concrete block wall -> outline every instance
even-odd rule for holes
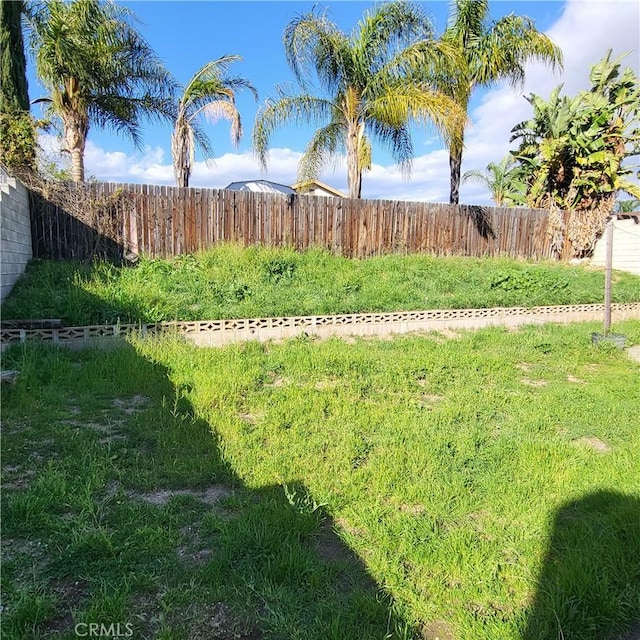
[[[639,218],[630,217],[614,218],[613,250],[612,261],[612,268],[640,275],[640,222],[636,222]],[[606,250],[605,233],[596,244],[591,262],[594,266],[605,266],[605,256]]]
[[[15,283],[24,272],[27,263],[32,257],[32,246],[29,201],[28,191],[22,184],[2,172],[0,176],[0,301],[4,300],[10,293]]]

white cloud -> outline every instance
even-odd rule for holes
[[[614,57],[631,52],[624,62],[640,74],[639,41],[640,5],[635,1],[568,0],[560,17],[547,33],[564,51],[564,72],[555,74],[542,64],[531,64],[527,69],[525,87],[518,91],[502,86],[486,93],[471,113],[471,125],[467,131],[463,170],[484,169],[489,162],[500,160],[508,151],[511,127],[531,115],[530,105],[522,96],[533,92],[546,98],[553,88],[564,81],[565,93],[572,94],[588,87],[589,69],[612,47]],[[447,151],[440,149],[414,158],[411,180],[405,180],[397,166],[375,164],[363,180],[363,197],[447,202],[449,192],[449,168]],[[222,188],[232,181],[263,178],[285,184],[294,184],[301,152],[285,148],[270,150],[268,172],[263,174],[257,161],[251,152],[224,155],[209,163],[196,162],[190,182],[192,186]],[[120,151],[105,151],[88,140],[85,161],[87,174],[109,181],[124,182],[144,182],[169,185],[174,184],[171,160],[160,147],[146,148],[140,153],[129,155]],[[488,194],[478,185],[466,184],[461,189],[462,202],[491,203]],[[346,190],[344,162],[321,175],[322,180],[342,190]],[[54,147],[53,136],[42,136]]]

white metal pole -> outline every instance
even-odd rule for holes
[[[606,336],[609,332],[611,324],[611,299],[612,277],[612,265],[613,243],[613,219],[610,219],[606,226],[605,262],[605,282],[604,313],[604,335]]]

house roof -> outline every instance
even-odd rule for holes
[[[320,181],[313,179],[299,182],[292,185],[292,187],[298,194],[303,194],[313,189],[325,190],[328,194],[338,197],[344,198],[349,197],[345,193]]]
[[[232,182],[224,188],[228,190],[246,191],[268,193],[280,193],[289,195],[297,193],[294,189],[288,186],[266,180],[258,179],[260,180],[249,180]]]

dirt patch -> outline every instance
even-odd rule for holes
[[[45,576],[50,560],[46,547],[40,542],[22,538],[13,538],[3,537],[0,546],[3,568],[7,567],[8,563],[15,562],[14,568],[15,572],[16,583],[20,585],[32,585],[34,576]]]
[[[517,368],[526,373],[530,373],[533,369],[533,365],[529,363],[524,362],[520,362],[516,364]]]
[[[352,553],[348,547],[344,544],[334,531],[331,520],[327,520],[322,523],[319,529],[319,533],[314,542],[314,550],[321,560],[330,563],[334,563],[347,562],[352,559]]]
[[[381,334],[367,335],[358,336],[355,341],[360,340],[365,342],[382,341],[392,341],[397,339],[401,337],[407,337],[405,338],[421,336],[419,331],[411,332],[400,332],[392,331],[390,332]]]
[[[596,437],[582,437],[572,441],[573,444],[589,448],[599,453],[606,453],[610,451],[610,447],[603,441]]]
[[[177,548],[177,556],[184,562],[191,565],[200,567],[206,564],[210,560],[213,555],[213,550],[206,548],[198,549],[194,549],[190,547],[185,546]]]
[[[73,605],[77,605],[87,598],[88,590],[88,583],[70,579],[65,580],[57,580],[52,583],[53,588],[58,596],[60,601],[66,604]]]
[[[435,394],[422,394],[420,398],[422,405],[432,405],[441,402],[445,399],[444,396],[439,395]]]
[[[75,624],[71,611],[66,611],[57,615],[46,623],[46,627],[47,637],[57,637],[64,634],[68,634],[73,631]]]
[[[547,381],[543,380],[534,380],[527,378],[523,378],[519,381],[525,385],[535,387],[542,387],[548,385]]]
[[[128,439],[126,435],[120,434],[114,434],[100,439],[99,438],[98,443],[102,445],[106,445],[111,443],[115,441],[124,441]]]
[[[290,384],[290,380],[286,378],[282,377],[276,377],[269,383],[264,384],[264,387],[271,388],[277,388],[285,386]]]
[[[111,434],[113,430],[112,424],[107,424],[103,423],[82,421],[70,420],[66,420],[61,423],[79,429],[89,429],[98,433],[105,434]]]
[[[585,381],[572,375],[568,375],[567,377],[567,381],[571,383],[579,384],[583,384],[586,382]]]
[[[181,528],[180,533],[183,538],[184,544],[177,548],[176,553],[179,559],[186,564],[199,567],[204,565],[210,560],[213,555],[213,550],[207,547],[200,537],[197,527],[202,523],[197,523],[197,525],[192,525]]]
[[[225,640],[261,640],[263,637],[259,630],[254,627],[247,622],[240,619],[240,617],[234,613],[228,605],[220,602],[210,605],[203,611],[204,623],[195,624],[191,626],[191,632],[188,637],[192,640],[200,639]]]
[[[335,521],[335,525],[347,533],[354,536],[361,536],[365,533],[364,529],[358,528],[351,525],[346,519],[342,518],[337,518]]]
[[[455,640],[455,636],[454,636],[450,625],[443,621],[433,621],[424,624],[420,630],[420,638],[423,640]]]
[[[637,362],[640,362],[640,345],[636,345],[634,346],[628,347],[625,351],[629,357]],[[639,633],[639,638],[640,636],[640,631]]]
[[[331,379],[322,380],[315,383],[314,386],[315,389],[320,391],[325,390],[331,390],[337,388],[339,383],[337,380]]]
[[[112,405],[116,408],[128,415],[133,415],[143,412],[150,401],[150,398],[140,395],[134,395],[133,397],[126,399],[117,398],[112,401]]]
[[[84,429],[89,429],[103,436],[97,440],[100,445],[108,445],[117,441],[124,441],[128,439],[126,435],[117,431],[114,427],[121,426],[125,423],[119,420],[109,420],[105,423],[93,422],[83,422],[75,420],[69,420],[62,423],[74,427],[79,430]]]
[[[26,469],[19,465],[7,465],[2,468],[3,479],[2,484],[2,489],[19,490],[26,489],[29,483],[36,473],[34,469]]]
[[[257,424],[263,416],[263,414],[247,412],[243,412],[245,413],[240,413],[236,414],[238,418],[250,424]]]
[[[350,560],[350,555],[341,542],[337,538],[324,537],[318,539],[314,545],[314,549],[316,553],[324,562],[333,563],[344,562]]]
[[[460,333],[450,329],[441,329],[443,330],[424,332],[417,332],[417,335],[427,338],[439,344],[445,343],[450,340],[460,339],[462,337]]]
[[[615,639],[617,640],[640,640],[640,622],[638,622],[633,628],[628,631],[624,634]]]
[[[138,628],[133,636],[133,640],[149,638],[155,638],[159,636],[159,626],[162,622],[162,614],[159,603],[161,596],[156,593],[150,592],[139,592],[132,595],[130,610],[132,615],[128,620],[136,620],[136,625]]]
[[[117,495],[117,494],[120,489],[120,485],[117,481],[112,481],[107,484],[105,488],[105,498],[108,499],[112,498]]]
[[[422,505],[418,504],[402,504],[399,506],[399,510],[404,513],[407,513],[413,515],[419,515],[425,512],[426,508]]]
[[[189,496],[197,499],[210,506],[214,506],[222,499],[233,495],[233,490],[223,485],[215,485],[204,490],[182,489],[166,489],[145,493],[127,492],[127,495],[132,498],[142,500],[150,504],[157,506],[166,506],[173,497],[178,496]]]
[[[2,556],[3,562],[10,562],[18,556],[21,555],[27,555],[33,558],[41,557],[44,558],[44,551],[40,546],[40,544],[27,539],[3,537],[1,542]]]

